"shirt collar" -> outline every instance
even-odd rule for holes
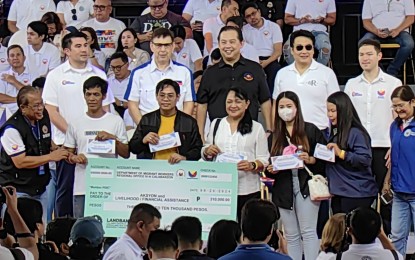
[[[382,70],[382,69],[379,68],[379,72],[378,75],[371,83],[380,82],[384,82],[385,80],[385,74]],[[367,83],[370,83],[364,76],[364,74],[363,72],[360,76],[360,81],[363,81]]]
[[[246,64],[246,59],[241,55],[239,60],[236,62],[235,63],[233,66],[234,67],[238,66],[239,64],[244,65]],[[228,64],[223,61],[223,59],[221,59],[221,60],[218,64],[219,68],[222,68],[226,66],[232,66]]]
[[[224,26],[225,26],[225,23],[223,23],[220,17],[220,14],[218,14],[216,18],[216,21],[219,25]]]
[[[367,244],[353,244],[349,245],[349,250],[358,251],[367,251],[371,249],[381,249],[383,248],[381,244],[374,242],[373,243]]]
[[[150,65],[150,72],[154,72],[156,70],[160,70],[157,67],[157,66],[154,59],[152,59]],[[174,72],[173,65],[172,67],[173,63],[173,62],[170,58],[170,63],[168,67],[167,66],[166,71],[170,69],[171,70]]]
[[[261,250],[268,249],[273,251],[269,245],[265,244],[242,244],[237,247],[237,250]]]
[[[306,71],[306,72],[310,70],[316,70],[318,67],[318,62],[316,62],[313,58],[312,61],[309,67]],[[293,63],[290,65],[289,65],[288,69],[292,71],[294,71],[298,73],[298,72],[295,66],[295,62]]]
[[[139,256],[143,256],[144,254],[144,252],[138,245],[128,234],[125,233],[121,235],[120,240],[124,241],[134,252],[135,254]]]
[[[12,75],[14,75],[16,73],[18,76],[26,75],[30,75],[29,70],[27,66],[25,66],[25,68],[23,72],[22,73],[22,74],[17,74],[17,72],[14,71],[12,67],[10,67],[10,68],[7,72],[7,74]]]
[[[71,70],[80,70],[73,68],[70,64],[68,59],[67,61],[64,61],[66,62],[62,64],[62,66],[63,72],[67,72]],[[89,71],[88,72],[93,70],[93,67],[92,66],[88,61],[85,68],[84,67],[85,71]]]
[[[45,43],[44,41],[40,50],[36,52],[33,48],[32,45],[28,45],[30,55],[31,54],[42,54],[40,55],[44,54],[45,48],[46,41]]]

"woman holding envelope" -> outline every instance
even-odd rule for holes
[[[268,177],[275,179],[272,191],[273,202],[278,207],[287,240],[289,256],[296,260],[302,260],[303,250],[304,249],[305,260],[315,260],[318,255],[319,242],[316,231],[317,221],[320,202],[312,201],[309,196],[308,180],[311,178],[304,168],[283,170],[279,171],[274,170],[273,165],[268,165],[266,173]],[[313,157],[315,147],[319,143],[325,145],[326,142],[322,133],[316,126],[310,123],[304,122],[298,96],[293,92],[287,91],[279,94],[276,100],[277,107],[274,130],[272,141],[271,156],[293,155],[298,152],[298,156],[310,170],[317,174],[324,174],[324,163]],[[297,150],[302,146],[302,152]]]
[[[262,171],[268,164],[269,153],[266,134],[261,124],[252,120],[248,108],[250,104],[247,93],[243,89],[234,87],[229,90],[226,99],[226,107],[227,117],[213,120],[206,142],[201,152],[203,159],[208,161],[227,162],[233,162],[237,164],[238,174],[238,196],[237,209],[238,221],[240,218],[240,213],[245,202],[252,198],[260,198],[260,177],[258,173]]]
[[[330,194],[334,195],[331,202],[333,214],[340,213],[347,213],[356,208],[361,207],[370,207],[377,195],[378,190],[376,182],[371,169],[372,158],[370,137],[366,130],[361,123],[358,115],[348,95],[343,92],[335,92],[327,98],[327,114],[331,123],[331,130],[328,147],[330,149],[334,149],[336,159],[334,163],[327,163],[326,168],[326,173],[329,183]]]

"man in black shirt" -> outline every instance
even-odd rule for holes
[[[267,133],[270,133],[272,128],[271,123],[271,107],[270,94],[266,80],[265,74],[261,66],[256,62],[243,58],[240,53],[243,42],[243,37],[240,29],[230,26],[224,26],[219,33],[219,48],[223,59],[218,63],[208,68],[204,74],[197,95],[197,104],[198,102],[197,117],[198,125],[201,136],[204,137],[204,128],[206,121],[206,112],[208,112],[211,121],[217,118],[221,118],[226,116],[225,102],[227,93],[230,88],[236,86],[244,88],[248,94],[251,102],[249,110],[254,121],[258,119],[258,111],[260,106],[265,120]]]

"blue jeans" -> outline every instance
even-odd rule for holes
[[[17,192],[16,194],[18,198],[24,198],[22,197],[29,198],[36,200],[40,202],[42,206],[42,220],[45,227],[46,227],[47,221],[46,223],[46,218],[48,202],[48,195],[47,191],[46,191],[41,194],[32,196],[26,193]]]
[[[410,230],[412,222],[415,226],[415,194],[407,194],[403,193],[395,192],[393,199],[392,210],[391,230],[392,236],[392,241],[397,251],[399,251],[402,255],[406,254],[407,245],[407,241]]]
[[[380,38],[373,34],[369,32],[366,33],[358,43],[366,39],[374,39],[378,40],[382,43],[397,43],[401,46],[397,51],[394,59],[390,63],[386,71],[389,75],[396,76],[400,69],[405,62],[410,56],[414,47],[414,41],[411,35],[407,31],[403,31],[395,38],[388,37],[384,39]]]
[[[300,191],[298,176],[293,172],[293,189],[294,201],[293,210],[290,210],[279,208],[282,222],[286,236],[289,256],[294,260],[302,260],[303,250],[304,249],[305,260],[314,260],[317,258],[319,251],[319,242],[316,230],[319,210],[320,202],[311,201],[310,197],[304,198]]]
[[[79,218],[84,217],[85,201],[85,195],[74,195],[73,198],[73,202],[74,210],[73,208],[74,216],[75,218]]]
[[[53,214],[55,209],[56,187],[56,170],[50,169],[51,177],[51,179],[48,186],[46,187],[46,191],[48,195],[47,216],[46,214],[47,223],[49,223],[52,219]]]
[[[55,211],[55,216],[58,217],[73,216],[73,196],[74,174],[76,164],[70,164],[63,160],[56,163],[56,188]]]
[[[331,45],[328,33],[327,32],[319,31],[312,31],[311,33],[314,35],[315,39],[315,47],[319,53],[318,57],[317,58],[317,62],[318,62],[324,65],[327,65],[330,59],[331,55]],[[291,34],[288,39],[285,43],[283,49],[284,58],[287,63],[287,64],[291,64],[295,61],[291,52],[290,41]],[[323,49],[327,49],[326,53]]]

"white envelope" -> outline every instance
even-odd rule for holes
[[[274,172],[275,171],[291,169],[303,168],[304,164],[303,160],[299,159],[298,155],[294,154],[290,155],[286,155],[271,157]]]
[[[87,153],[92,154],[108,154],[115,155],[116,151],[115,144],[116,146],[116,141],[111,139],[112,140],[99,141],[92,138],[89,138],[88,140],[87,149]]]
[[[155,152],[164,150],[172,148],[181,146],[181,143],[180,138],[178,132],[173,132],[173,133],[160,136],[158,144],[154,145],[153,144],[149,144],[149,147],[151,152]]]
[[[216,158],[215,162],[222,162],[233,163],[237,163],[243,160],[246,160],[247,157],[243,155],[242,154],[225,152],[226,153],[221,153],[216,156]]]
[[[315,148],[314,155],[312,155],[316,158],[327,161],[331,162],[335,162],[335,154],[334,149],[328,149],[326,145],[320,144],[318,142]]]

